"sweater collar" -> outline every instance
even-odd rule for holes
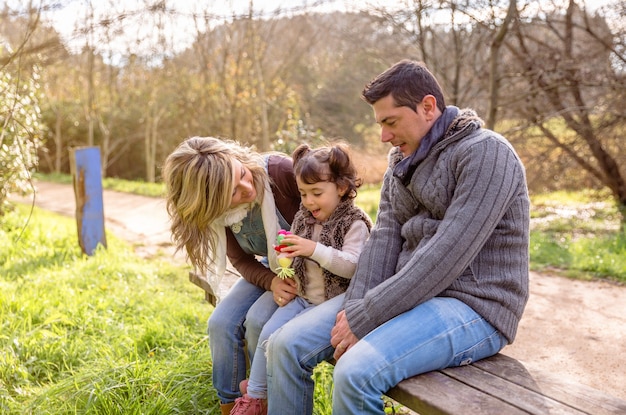
[[[410,155],[403,159],[395,166],[393,174],[396,178],[400,179],[405,186],[408,183],[420,162],[424,160],[430,151],[444,136],[450,125],[460,112],[458,108],[454,106],[447,106],[440,117],[436,121],[426,135],[422,139],[417,150]]]

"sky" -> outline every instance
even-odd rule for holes
[[[80,50],[90,40],[83,35],[77,35],[76,28],[88,27],[90,21],[100,22],[103,17],[125,15],[124,24],[128,41],[125,45],[121,39],[117,47],[125,51],[132,50],[150,49],[157,46],[161,41],[156,37],[154,28],[160,23],[155,20],[146,20],[146,15],[132,12],[146,9],[146,3],[153,4],[159,0],[68,0],[62,1],[40,0],[40,4],[62,3],[63,7],[43,13],[44,19],[54,26],[72,51]],[[251,2],[256,16],[272,17],[278,9],[289,14],[304,9],[311,11],[321,11],[348,10],[355,0],[198,0],[190,0],[182,1],[168,0],[168,5],[176,9],[176,16],[166,16],[161,22],[172,44],[176,45],[175,52],[179,52],[191,44],[197,35],[196,24],[204,24],[195,22],[193,16],[211,15],[213,25],[231,19],[233,15],[243,16],[248,14]],[[138,43],[135,39],[145,39]],[[90,18],[92,12],[94,17]]]
[[[132,13],[146,9],[146,3],[155,4],[160,0],[38,0],[41,5],[64,5],[53,11],[43,13],[44,19],[54,26],[71,50],[76,52],[83,48],[87,42],[97,45],[103,36],[102,32],[90,37],[77,34],[77,28],[88,27],[90,22],[100,23],[105,16],[125,16],[123,23],[123,36],[117,34],[109,46],[109,51],[117,50],[120,56],[128,56],[130,52],[142,55],[146,50],[150,54],[155,51],[168,49],[164,42],[170,44],[170,53],[178,53],[187,48],[195,39],[198,31],[196,24],[204,25],[193,19],[194,14],[198,16],[205,14],[212,17],[212,25],[230,19],[234,15],[242,16],[248,14],[251,3],[256,16],[272,17],[278,9],[288,14],[295,13],[304,9],[310,12],[353,11],[374,6],[390,7],[394,4],[401,5],[412,1],[402,0],[183,0],[165,0],[169,7],[175,7],[177,13],[173,15],[166,15],[161,22],[146,17],[145,13]],[[598,7],[612,0],[587,0],[587,7]],[[167,39],[159,39],[155,28],[160,24],[164,27]],[[4,0],[9,4],[27,3],[33,0]],[[116,60],[112,55],[111,60]]]

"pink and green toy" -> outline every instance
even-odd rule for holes
[[[286,256],[288,254],[282,253],[282,249],[289,245],[283,242],[285,235],[291,234],[291,231],[281,230],[278,233],[276,240],[278,244],[273,247],[278,253],[277,258],[279,265],[277,276],[282,279],[289,278],[293,278],[295,271],[291,266],[293,259]]]

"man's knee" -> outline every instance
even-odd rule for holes
[[[350,359],[348,354],[346,354],[336,362],[333,374],[333,380],[336,388],[343,388],[355,386],[355,380],[362,381],[367,375],[362,371],[366,365],[364,365],[359,362],[355,362],[354,359]]]

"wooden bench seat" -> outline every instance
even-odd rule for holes
[[[470,365],[430,372],[407,379],[388,391],[386,395],[408,408],[422,415],[484,415],[553,414],[626,415],[626,401],[606,394],[602,392],[566,379],[559,378],[537,370],[532,370],[519,361],[503,354],[498,354],[492,357],[476,362]],[[204,290],[206,300],[214,306],[216,303],[216,297],[207,282],[200,276],[190,271],[189,277],[192,282]]]
[[[626,401],[608,395],[600,391],[535,370],[531,370],[519,361],[503,354],[498,354],[492,357],[465,366],[427,373],[405,380],[389,391],[388,396],[420,414],[483,414],[487,415],[546,414],[626,414]]]

